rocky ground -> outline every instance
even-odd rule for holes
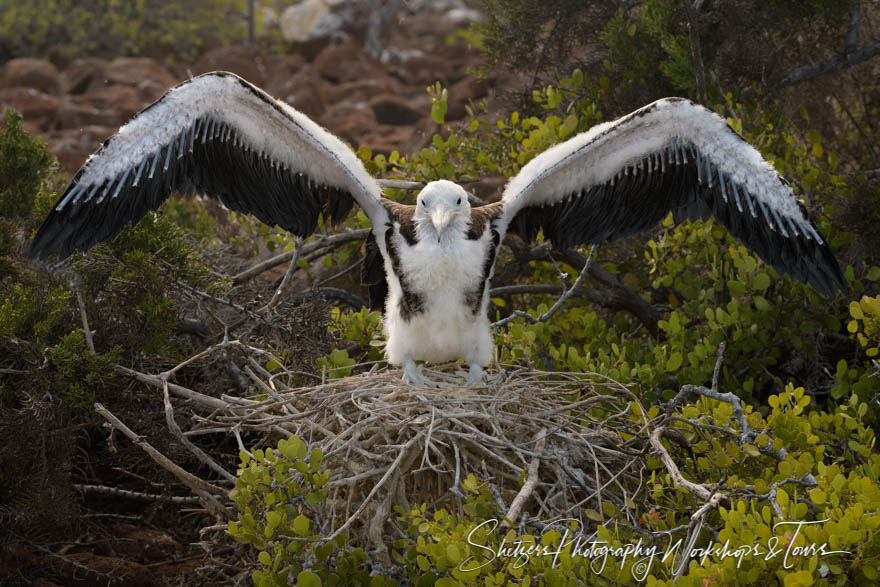
[[[127,120],[179,82],[193,75],[216,70],[230,70],[298,109],[356,147],[364,144],[376,152],[415,152],[427,144],[437,127],[430,117],[430,100],[425,88],[439,80],[449,91],[448,122],[464,119],[466,104],[488,97],[488,84],[467,75],[468,68],[480,65],[479,53],[462,41],[446,43],[446,36],[468,24],[445,13],[399,14],[380,59],[366,58],[355,35],[336,35],[319,40],[291,44],[286,55],[273,55],[257,46],[244,45],[220,47],[205,52],[192,63],[177,63],[167,66],[151,58],[115,58],[80,57],[59,65],[41,59],[21,58],[8,61],[0,71],[0,111],[11,107],[22,113],[26,129],[45,138],[64,172],[74,173],[92,152]]]

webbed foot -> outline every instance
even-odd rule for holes
[[[466,378],[466,386],[471,386],[486,385],[488,381],[488,374],[484,371],[480,365],[476,363],[472,363],[468,374]]]
[[[407,360],[404,365],[402,380],[404,382],[417,387],[437,387],[421,374],[421,366],[416,364],[413,360]]]

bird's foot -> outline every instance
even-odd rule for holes
[[[413,360],[407,360],[404,365],[402,381],[416,387],[437,387],[433,384],[421,374],[421,366],[416,364]]]
[[[468,374],[466,378],[466,386],[471,386],[486,385],[488,382],[488,375],[479,364],[472,363]]]

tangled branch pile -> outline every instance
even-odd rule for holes
[[[292,373],[268,374],[253,358],[245,371],[257,385],[258,395],[251,398],[232,397],[210,398],[167,382],[173,370],[157,377],[126,371],[145,382],[166,389],[166,412],[171,430],[180,440],[220,433],[235,435],[242,451],[273,447],[279,438],[295,435],[323,453],[323,466],[331,472],[322,523],[314,532],[327,538],[346,532],[350,541],[386,553],[390,528],[386,523],[396,507],[424,503],[454,509],[467,475],[489,482],[500,510],[515,525],[527,500],[532,496],[539,507],[532,514],[542,521],[579,517],[588,507],[603,511],[603,502],[610,502],[623,512],[639,490],[648,421],[641,430],[633,424],[632,409],[644,411],[635,396],[621,384],[586,374],[550,373],[520,369],[499,372],[484,388],[464,388],[462,376],[445,370],[429,372],[429,377],[439,385],[436,389],[417,388],[401,383],[397,370],[383,370],[320,383],[314,386],[293,388],[283,383]],[[190,431],[174,430],[173,408],[167,391],[188,398],[198,409],[192,414]],[[207,497],[214,485],[181,478],[198,494]],[[217,472],[223,468],[192,443],[184,442]],[[222,517],[225,507],[207,506]]]

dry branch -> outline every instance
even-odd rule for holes
[[[305,244],[301,248],[301,258],[307,258],[313,253],[322,249],[327,249],[327,252],[349,242],[363,240],[368,236],[370,229],[362,229],[334,234]],[[296,250],[290,251],[275,256],[233,276],[232,281],[234,285],[238,285],[278,265],[289,262],[297,253],[300,247]]]
[[[520,512],[539,482],[539,473],[540,461],[544,453],[544,448],[546,444],[547,434],[546,428],[542,428],[536,436],[536,454],[528,468],[528,477],[522,488],[513,501],[501,525],[503,527],[508,527],[519,518]]]
[[[227,497],[228,491],[204,481],[188,472],[162,454],[149,443],[130,429],[120,420],[100,403],[96,403],[95,408],[98,413],[107,420],[112,427],[121,432],[132,442],[140,447],[159,465],[174,475],[199,496],[202,504],[214,515],[223,519],[229,519],[232,514],[230,510],[220,503],[216,496]]]
[[[505,325],[517,317],[523,317],[534,323],[545,322],[556,313],[581,285],[589,270],[595,249],[595,245],[592,246],[588,255],[578,276],[573,284],[563,292],[550,309],[540,316],[535,317],[526,312],[515,310],[508,316],[491,324],[494,329]]]
[[[190,496],[169,496],[158,494],[152,494],[100,485],[84,484],[71,484],[75,489],[84,493],[99,495],[117,498],[121,498],[144,502],[166,502],[176,504],[198,504],[200,501],[198,497]]]

